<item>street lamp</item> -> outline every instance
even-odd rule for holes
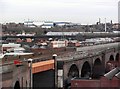
[[[57,54],[53,54],[53,59],[55,60],[57,56]]]
[[[56,60],[57,54],[53,54],[52,57],[54,60],[54,88],[58,87],[57,86],[57,77],[56,79],[57,73],[57,65]]]
[[[32,63],[33,59],[29,58],[31,59],[28,59],[28,61],[30,69],[30,85],[31,89],[32,89],[33,85],[33,81],[32,70]]]

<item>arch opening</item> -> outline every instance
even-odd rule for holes
[[[79,70],[75,64],[73,64],[70,68],[68,73],[68,77],[74,78],[75,77],[79,77]]]
[[[114,58],[112,54],[109,59],[109,61],[114,61]]]
[[[120,59],[118,58],[120,58],[119,53],[117,53],[115,59],[115,67],[118,67],[120,63]]]
[[[119,53],[117,53],[115,60],[117,62],[119,62]]]
[[[86,61],[83,65],[81,72],[81,77],[84,78],[90,78],[91,76],[91,68],[90,64]]]
[[[19,81],[16,81],[14,88],[15,89],[20,89],[20,85]]]
[[[111,55],[108,62],[107,61],[106,66],[105,73],[107,73],[113,69],[115,68],[115,63],[113,55]]]
[[[68,74],[68,77],[65,81],[65,89],[69,89],[67,88],[71,87],[71,79],[74,78],[78,78],[79,76],[79,71],[78,67],[74,64],[70,67]]]
[[[93,68],[92,74],[92,78],[97,79],[99,79],[101,75],[105,74],[104,73],[102,63],[100,59],[98,58],[97,58],[94,63]]]

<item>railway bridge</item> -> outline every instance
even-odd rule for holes
[[[90,46],[84,47],[79,47],[74,51],[73,51],[62,53],[62,55],[60,55],[57,53],[56,53],[57,55],[54,55],[53,60],[44,61],[44,64],[43,62],[35,63],[31,66],[28,64],[32,64],[24,60],[23,62],[21,59],[21,62],[17,61],[17,65],[15,60],[14,63],[10,64],[12,65],[11,67],[7,65],[5,66],[0,66],[0,67],[4,73],[0,72],[0,76],[2,76],[0,83],[1,84],[0,87],[14,87],[14,89],[19,89],[15,87],[29,87],[32,85],[31,81],[32,79],[30,73],[32,72],[33,74],[33,79],[36,80],[37,84],[39,85],[44,85],[43,83],[46,77],[46,80],[49,80],[50,84],[48,84],[52,87],[53,86],[60,88],[68,88],[70,85],[71,79],[75,78],[92,79],[98,79],[106,73],[108,73],[108,72],[116,67],[120,67],[120,42],[115,42],[117,43],[112,43],[97,45]],[[45,71],[50,71],[51,74],[45,73]],[[16,59],[16,56],[14,56],[10,59]],[[46,83],[49,81],[45,81],[45,86],[46,88]],[[2,59],[1,62],[5,61],[5,59]],[[36,84],[36,83],[33,82],[33,85]],[[51,81],[49,77],[53,78],[51,79]],[[32,67],[32,71],[31,71],[31,67]],[[34,87],[36,86],[32,86]],[[32,55],[31,56],[32,58]],[[47,75],[44,75],[45,74]],[[47,76],[48,75],[50,76]],[[37,79],[34,79],[35,78]]]
[[[95,46],[82,47],[76,48],[76,52],[72,52],[64,55],[55,57],[55,67],[56,65],[55,71],[56,71],[55,75],[56,87],[62,88],[65,87],[69,87],[70,85],[70,80],[74,78],[93,79],[98,79],[106,73],[108,73],[108,72],[116,67],[119,67],[120,65],[120,43],[109,43],[109,44],[93,45]]]

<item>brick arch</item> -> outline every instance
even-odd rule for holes
[[[14,89],[20,89],[20,85],[19,81],[16,81],[15,86],[14,84]]]
[[[115,57],[115,61],[119,62],[120,60],[120,54],[118,52]]]
[[[69,89],[67,88],[71,86],[71,79],[74,78],[79,77],[79,70],[76,64],[72,64],[69,69],[68,73],[67,74],[67,79],[65,79],[65,89]]]
[[[76,64],[72,64],[70,67],[69,71],[67,76],[70,77],[74,78],[75,77],[79,77],[79,70]]]
[[[120,64],[120,54],[118,52],[115,57],[115,67],[118,67]]]
[[[89,62],[87,61],[85,61],[82,66],[81,73],[81,77],[89,78],[91,75],[91,67]]]
[[[101,62],[100,58],[97,58],[96,60],[95,58],[94,65],[101,65],[102,64],[102,60]]]
[[[104,74],[102,62],[99,57],[98,59],[97,57],[97,59],[95,59],[92,69],[92,78],[93,78],[97,79],[101,77],[100,76]]]
[[[114,61],[114,57],[115,56],[111,55],[110,54],[109,61]]]
[[[114,56],[111,54],[108,61],[106,62],[106,66],[105,71],[106,73],[110,71],[115,68],[115,63]]]
[[[94,64],[96,61],[96,60],[100,60],[99,61],[101,64],[103,60],[102,57],[98,57],[100,56],[94,58],[92,63]]]

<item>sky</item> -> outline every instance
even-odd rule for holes
[[[118,1],[120,0],[0,0],[0,23],[15,22],[23,22],[28,20],[28,19],[32,21],[67,21],[76,23],[87,24],[92,24],[96,23],[99,19],[100,18],[101,18],[101,22],[105,22],[105,17],[108,23],[109,22],[112,20],[114,21],[112,22],[118,22]]]

